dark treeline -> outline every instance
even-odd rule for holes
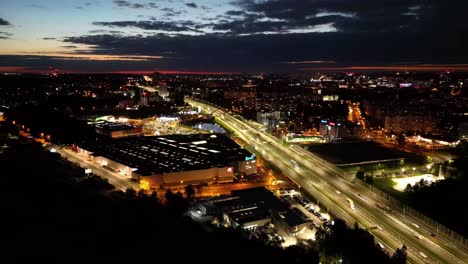
[[[468,214],[464,213],[464,209],[468,203],[468,197],[467,193],[468,187],[468,180],[466,176],[468,171],[468,157],[456,159],[449,165],[451,169],[456,171],[457,177],[450,177],[445,180],[429,184],[426,182],[422,181],[412,187],[407,187],[406,191],[409,195],[408,201],[417,209],[426,214],[426,215],[466,237],[468,236]]]

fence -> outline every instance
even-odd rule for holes
[[[394,197],[375,187],[366,183],[365,183],[358,179],[356,183],[366,188],[378,196],[386,200],[399,208],[399,209],[403,214],[411,217],[424,223],[434,230],[434,234],[438,235],[442,234],[450,238],[459,246],[468,251],[468,239],[447,227],[432,219],[415,209],[402,202]]]

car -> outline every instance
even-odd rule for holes
[[[434,233],[431,233],[432,238],[433,237],[434,237],[438,236]]]
[[[418,239],[422,240],[423,239],[421,235],[417,234],[415,234],[415,237]]]

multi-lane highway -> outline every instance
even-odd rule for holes
[[[206,113],[212,114],[220,124],[235,132],[240,138],[253,147],[267,160],[280,169],[302,188],[306,192],[314,197],[335,216],[343,219],[350,225],[358,222],[362,228],[366,228],[374,235],[377,241],[383,244],[386,249],[391,252],[405,244],[408,249],[408,262],[413,263],[468,263],[468,256],[467,251],[449,238],[441,236],[433,237],[429,235],[436,231],[432,230],[421,221],[403,214],[389,202],[375,195],[362,185],[354,183],[344,175],[342,171],[332,164],[301,148],[288,147],[278,139],[265,132],[261,125],[230,114],[217,107],[186,97],[186,102],[195,107],[200,107]],[[377,203],[382,207],[376,207]]]

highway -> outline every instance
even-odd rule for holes
[[[345,220],[350,226],[357,222],[364,228],[368,229],[375,237],[377,241],[382,243],[387,251],[391,252],[405,244],[408,249],[408,263],[468,263],[468,256],[466,248],[458,248],[457,243],[446,237],[440,236],[435,238],[429,235],[436,230],[431,230],[421,221],[402,214],[395,206],[384,199],[378,197],[362,185],[352,183],[352,179],[346,177],[340,169],[317,156],[301,148],[289,147],[285,145],[278,139],[265,132],[262,126],[257,123],[245,120],[241,117],[226,113],[221,109],[186,97],[186,102],[195,107],[200,106],[203,112],[211,114],[216,118],[217,122],[231,130],[235,131],[237,136],[256,149],[265,158],[281,170],[304,191],[310,194],[320,202],[321,206],[326,208],[334,215]],[[387,208],[391,208],[392,212],[378,208],[376,204],[380,204]],[[371,228],[376,226],[380,228]]]

